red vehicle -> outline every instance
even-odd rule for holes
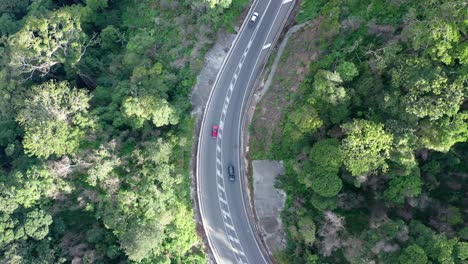
[[[217,138],[218,134],[219,127],[218,125],[214,125],[212,129],[211,135],[212,133],[212,138]]]

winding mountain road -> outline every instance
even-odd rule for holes
[[[248,203],[243,187],[246,179],[241,170],[241,123],[249,96],[253,88],[254,81],[270,53],[272,47],[283,27],[295,0],[255,0],[246,20],[249,20],[254,11],[260,13],[254,25],[245,20],[219,72],[205,109],[201,126],[198,145],[196,174],[198,199],[203,226],[212,252],[218,264],[240,263],[261,264],[270,262],[269,258],[258,240],[249,217]],[[227,167],[230,163],[235,169],[236,180],[232,182],[227,179]],[[216,139],[211,138],[211,129],[213,125],[219,125],[219,133]]]

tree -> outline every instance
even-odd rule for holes
[[[109,0],[84,0],[81,2],[85,2],[85,6],[81,6],[76,7],[76,12],[80,19],[82,27],[87,31],[94,26],[100,27],[102,22],[108,22],[103,16],[104,12],[109,4]]]
[[[389,151],[391,147],[393,135],[385,133],[383,124],[382,124],[360,119],[356,119],[350,123],[345,123],[342,128],[347,137],[342,141],[342,145],[344,152],[344,164],[354,177],[380,169],[386,170],[387,166],[385,160],[389,155]]]
[[[428,83],[424,80],[419,81],[412,85],[408,94],[404,97],[404,102],[406,106],[406,111],[421,118],[427,117],[431,120],[436,120],[440,118],[444,115],[452,116],[457,113],[463,100],[463,81],[460,79],[450,84],[446,78],[438,76],[436,80],[432,80],[432,82]]]
[[[83,91],[70,88],[68,82],[62,82],[58,83],[51,81],[33,87],[27,94],[25,99],[17,116],[17,120],[26,132],[23,141],[26,154],[47,158],[52,155],[61,155],[73,153],[78,147],[85,134],[85,128],[92,128],[92,123],[87,113],[90,97]]]
[[[166,249],[169,253],[175,257],[173,258],[181,260],[183,256],[187,255],[195,244],[200,242],[200,241],[195,231],[195,224],[193,220],[186,217],[189,213],[193,213],[187,207],[181,204],[176,204],[176,214],[174,217],[174,222],[170,224],[166,230],[167,233],[170,238],[170,243],[167,244]]]
[[[183,258],[181,264],[202,264],[207,263],[207,259],[202,255],[198,254],[193,254],[193,253]]]
[[[11,243],[15,243],[19,241],[27,239],[26,235],[31,238],[35,240],[42,240],[49,232],[49,225],[52,224],[52,217],[48,214],[41,210],[35,209],[26,213],[22,212],[16,213],[14,215],[10,215],[1,213],[0,220],[0,247],[3,249]]]
[[[405,248],[402,253],[398,258],[399,263],[402,264],[426,264],[428,260],[428,259],[423,249],[419,246],[415,244],[411,244],[411,245]]]
[[[176,109],[172,106],[164,99],[153,96],[143,96],[139,97],[129,97],[124,100],[122,108],[124,114],[129,117],[132,122],[133,126],[137,128],[141,128],[146,120],[152,121],[155,126],[159,127],[167,125],[173,125],[178,123],[179,119]]]
[[[393,122],[389,122],[385,125],[393,135],[393,148],[391,149],[389,159],[399,165],[399,171],[404,170],[404,173],[410,173],[414,168],[418,166],[414,151],[416,149],[419,147],[419,139],[417,135],[411,130],[407,130],[403,128],[399,127],[399,123],[394,123],[393,125],[389,125]]]
[[[338,172],[341,166],[343,159],[343,154],[338,140],[334,139],[327,139],[316,142],[310,152],[310,164],[306,164],[303,169],[302,175],[304,184],[318,194],[324,197],[331,197],[337,195],[342,188],[342,181],[338,176]]]
[[[317,112],[312,105],[306,103],[306,104],[294,110],[287,118],[288,118],[287,122],[289,123],[284,126],[288,133],[295,139],[300,139],[306,135],[314,133],[321,125],[322,127],[322,122],[319,117]]]
[[[416,197],[421,194],[422,184],[423,184],[420,176],[420,172],[418,167],[414,168],[408,175],[400,175],[392,174],[389,183],[387,190],[384,193],[384,197],[389,201],[393,203],[399,204],[403,204],[406,197]]]
[[[334,172],[338,173],[339,169],[341,166],[344,158],[344,154],[339,141],[336,139],[326,139],[318,141],[314,144],[310,151],[309,156],[311,161],[314,166],[322,166],[327,168]]]
[[[49,225],[52,224],[52,217],[44,212],[39,210],[34,210],[27,213],[26,218],[24,225],[25,233],[30,237],[36,240],[41,240],[48,234],[49,230]]]
[[[100,34],[101,46],[103,49],[110,50],[115,50],[118,48],[122,41],[122,37],[120,32],[117,28],[112,25],[110,25],[103,29]]]
[[[158,249],[161,245],[164,236],[163,233],[163,229],[158,222],[154,221],[150,223],[141,224],[134,222],[129,223],[129,228],[125,232],[120,235],[120,243],[122,248],[125,252],[130,260],[138,262],[149,256],[153,250]]]
[[[427,122],[425,121],[421,123],[421,127],[423,127],[420,132],[420,140],[422,145],[427,148],[445,153],[448,152],[453,145],[459,142],[464,142],[468,140],[468,126],[466,125],[468,120],[468,112],[461,112],[452,117],[446,117],[441,119],[434,122]]]
[[[31,1],[32,0],[3,0],[5,1],[0,1],[0,14],[9,13],[19,14],[23,14],[26,13],[28,7]]]
[[[0,35],[7,35],[15,33],[19,28],[19,24],[11,14],[5,13],[0,16]]]
[[[12,185],[16,187],[12,189],[15,195],[15,202],[27,208],[29,208],[36,204],[44,198],[51,197],[59,190],[65,186],[62,181],[57,175],[50,171],[46,167],[38,166],[33,166],[24,173],[17,172],[12,175]]]
[[[343,81],[339,74],[323,70],[318,70],[314,77],[314,81],[312,85],[312,92],[307,101],[316,108],[322,116],[327,115],[332,123],[336,124],[345,119],[349,114],[349,110],[350,98],[345,88],[340,86]]]
[[[441,263],[454,263],[453,255],[454,247],[457,243],[458,238],[456,238],[448,239],[445,235],[441,234],[438,234],[433,237],[433,239],[432,243],[430,247],[432,251],[431,253],[433,260],[437,260]]]
[[[19,205],[16,198],[16,193],[15,189],[10,186],[5,184],[6,183],[1,182],[0,185],[0,212],[5,214],[6,215],[12,214],[19,206]]]
[[[468,240],[468,227],[464,226],[466,227],[461,228],[459,232],[458,231],[458,236],[459,236],[461,240]]]
[[[108,193],[114,193],[118,189],[120,181],[116,175],[114,171],[122,162],[120,158],[117,155],[116,147],[114,142],[110,142],[110,143],[102,145],[96,150],[92,154],[88,153],[85,158],[86,162],[92,164],[88,169],[87,177],[86,182],[92,186],[98,186],[104,191]]]
[[[444,63],[448,65],[452,64],[453,60],[453,57],[455,57],[455,48],[461,39],[461,35],[458,28],[454,25],[449,23],[438,23],[433,25],[431,29],[431,37],[435,45],[430,48],[429,51],[432,56],[439,59]]]
[[[456,246],[456,250],[458,259],[462,260],[468,260],[468,242],[458,242],[458,244]]]
[[[11,216],[7,214],[1,213],[0,216],[0,248],[4,248],[9,244],[15,240],[19,238],[20,238],[21,234],[18,233],[22,231],[22,230],[18,228],[17,227],[19,223],[20,222],[16,219],[12,218]]]
[[[432,121],[437,120],[444,116],[452,116],[457,113],[463,100],[465,87],[463,78],[459,78],[453,81],[449,80],[442,68],[431,64],[428,60],[421,58],[407,60],[398,70],[393,71],[392,78],[393,84],[402,88],[406,94],[403,97],[402,103],[407,113],[411,114],[419,118],[428,118]]]
[[[315,241],[316,226],[312,219],[308,217],[301,217],[298,221],[297,226],[298,224],[298,231],[306,244],[312,245]]]
[[[318,171],[312,172],[311,177],[310,187],[318,194],[324,197],[331,197],[335,196],[339,193],[342,188],[342,182],[340,178],[332,171],[327,170],[323,168],[319,168],[322,170]]]
[[[61,64],[68,66],[74,66],[81,58],[85,52],[88,45],[85,34],[81,31],[80,22],[78,16],[72,12],[72,9],[62,9],[52,13],[46,18],[28,17],[22,29],[9,38],[9,45],[11,49],[11,59],[10,64],[21,73],[29,74],[30,76],[36,72],[43,74],[47,74],[54,65]]]
[[[437,234],[432,230],[421,223],[417,221],[412,221],[410,224],[410,234],[414,243],[423,248],[427,255],[429,259],[436,261],[440,263],[445,263],[449,264],[454,263],[453,255],[454,247],[457,244],[458,240],[457,238],[449,239],[443,234]]]
[[[7,247],[3,254],[0,257],[0,261],[4,263],[20,264],[21,263],[36,263],[40,264],[55,263],[64,263],[65,259],[60,255],[61,251],[58,247],[54,247],[51,240],[45,239],[38,241],[33,241],[29,240],[19,240]]]
[[[150,68],[142,66],[136,67],[133,71],[130,84],[131,96],[126,97],[123,102],[121,110],[132,126],[136,128],[141,128],[145,121],[151,121],[155,126],[159,127],[169,125],[176,125],[179,121],[179,109],[178,109],[168,101],[168,96],[167,94],[169,87],[162,76],[163,70],[163,65],[159,63],[156,63]]]
[[[350,81],[352,81],[355,77],[359,75],[359,73],[354,63],[344,61],[346,62],[342,62],[337,68],[336,71],[343,80],[347,82]]]
[[[414,50],[423,50],[429,54],[434,60],[439,60],[448,65],[452,65],[455,59],[459,58],[456,49],[463,40],[462,35],[466,26],[465,21],[466,15],[463,11],[466,6],[466,2],[458,0],[446,1],[435,4],[428,2],[421,2],[421,8],[426,19],[421,20],[415,17],[408,19],[410,23],[405,29],[402,35],[406,36]]]
[[[232,1],[233,0],[203,0],[210,8],[214,8],[218,6],[222,8],[227,8],[231,5]]]
[[[322,196],[318,194],[313,193],[310,197],[310,202],[314,208],[320,211],[333,210],[337,208],[338,201],[337,196],[327,197]]]

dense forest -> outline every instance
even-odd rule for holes
[[[221,28],[232,31],[232,25],[249,0],[0,0],[0,263],[206,263],[203,244],[197,235],[190,198],[189,163],[194,121],[190,116],[189,96],[197,74],[203,65],[203,57]],[[468,262],[468,108],[468,6],[465,0],[302,0],[296,18],[298,23],[313,20],[321,34],[316,40],[319,52],[299,90],[292,95],[280,127],[281,132],[270,149],[255,155],[260,158],[285,160],[286,170],[277,185],[288,193],[286,209],[282,214],[288,238],[287,248],[275,256],[278,263],[381,263],[422,264],[426,263],[459,264]]]
[[[276,254],[277,263],[387,263],[391,264],[468,263],[468,112],[467,108],[468,82],[468,3],[463,0],[415,0],[409,1],[391,0],[303,0],[296,17],[298,24],[309,20],[320,34],[316,40],[318,56],[310,62],[309,72],[296,93],[291,95],[289,103],[283,114],[280,130],[276,135],[270,148],[264,149],[262,144],[257,144],[253,154],[257,159],[284,160],[287,174],[279,178],[278,184],[288,195],[286,207],[282,216],[285,223],[288,242],[286,250]]]
[[[197,74],[203,65],[203,56],[212,44],[219,29],[233,30],[233,24],[248,1],[206,0],[0,0],[0,263],[125,263],[130,262],[153,263],[206,263],[202,241],[197,236],[190,199],[189,163],[193,129],[189,96]]]

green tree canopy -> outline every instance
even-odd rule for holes
[[[318,70],[314,77],[314,81],[312,85],[312,93],[308,100],[316,109],[318,109],[320,114],[325,114],[330,117],[330,121],[336,124],[345,119],[349,114],[349,109],[350,97],[348,94],[346,89],[341,85],[343,81],[341,76],[337,73],[323,70]]]
[[[457,244],[458,240],[457,238],[448,239],[444,234],[436,234],[434,231],[418,221],[412,221],[410,224],[410,236],[412,237],[412,241],[419,246],[424,249],[429,259],[443,263],[451,264],[454,263],[454,248]]]
[[[390,160],[397,163],[400,167],[399,170],[403,169],[407,172],[410,172],[413,168],[418,166],[418,164],[414,152],[419,146],[419,139],[417,135],[411,130],[400,129],[397,124],[393,124],[395,125],[390,125],[389,131],[393,134],[393,147],[390,152]]]
[[[419,246],[415,244],[412,244],[404,249],[402,253],[398,258],[399,263],[402,264],[426,264],[428,260],[428,259],[423,249]]]
[[[422,184],[419,168],[415,167],[408,175],[398,175],[392,174],[389,183],[388,187],[384,193],[384,197],[389,201],[393,203],[399,204],[403,204],[405,197],[415,197],[421,194]]]
[[[102,48],[108,50],[114,50],[118,48],[122,41],[122,37],[120,32],[117,28],[112,25],[110,25],[102,30],[100,34],[100,35],[101,42],[100,43]]]
[[[468,242],[458,242],[457,246],[456,247],[456,251],[458,259],[463,260],[468,260]]]
[[[129,259],[138,262],[151,254],[151,251],[156,249],[160,247],[162,242],[163,236],[163,230],[161,225],[158,222],[154,221],[153,222],[145,224],[132,223],[130,227],[120,236],[120,240],[121,246],[127,255]]]
[[[133,125],[138,128],[142,127],[144,122],[147,120],[151,121],[155,126],[159,127],[171,124],[173,125],[178,123],[179,118],[177,113],[174,107],[169,104],[165,99],[154,97],[156,96],[143,96],[139,97],[129,97],[124,100],[123,105],[123,113],[131,120]]]
[[[448,78],[442,68],[431,64],[431,62],[425,59],[418,58],[406,61],[398,71],[393,71],[392,79],[395,86],[400,86],[406,94],[403,97],[403,106],[409,114],[422,118],[428,118],[433,121],[445,116],[453,116],[459,111],[466,89],[463,78],[459,78],[453,81]]]
[[[26,153],[32,155],[40,157],[47,158],[51,155],[62,155],[72,153],[78,148],[80,141],[86,133],[84,129],[93,125],[87,114],[90,97],[83,91],[76,89],[70,89],[68,82],[58,82],[50,81],[37,86],[35,86],[28,92],[17,116],[17,120],[23,128],[25,132],[23,143]]]
[[[25,233],[30,237],[36,240],[40,240],[44,238],[48,234],[49,230],[49,225],[53,222],[51,216],[43,211],[38,210],[34,210],[27,213],[26,218],[24,225]]]
[[[452,117],[446,117],[441,119],[434,122],[426,121],[421,122],[421,126],[425,128],[420,130],[420,140],[422,145],[426,148],[442,152],[448,152],[453,145],[459,142],[464,142],[468,140],[468,112],[464,111],[466,112],[461,112]]]
[[[310,196],[310,202],[314,208],[320,211],[331,210],[332,210],[336,209],[338,205],[338,201],[337,196],[327,197],[314,193]]]
[[[312,163],[316,166],[322,166],[327,168],[334,172],[338,173],[338,171],[342,164],[344,156],[344,154],[339,141],[336,139],[326,139],[318,141],[314,144],[310,151],[309,156]]]
[[[5,248],[8,244],[12,242],[16,239],[21,237],[21,232],[24,231],[17,228],[19,222],[17,219],[11,218],[11,216],[7,214],[1,213],[0,216],[0,248]]]
[[[217,6],[224,8],[227,8],[231,5],[232,1],[233,0],[202,0],[211,8],[213,8]]]
[[[384,131],[384,125],[361,119],[356,119],[350,123],[345,123],[342,128],[347,137],[342,142],[343,149],[345,154],[344,163],[353,176],[358,176],[378,169],[382,169],[386,170],[387,166],[385,160],[389,155],[389,151],[391,148],[393,136]]]
[[[316,168],[320,171],[312,171],[310,177],[312,178],[310,181],[310,187],[318,194],[325,197],[331,197],[335,196],[339,193],[342,188],[342,182],[340,178],[333,171],[327,170],[324,168]]]
[[[26,73],[32,75],[35,71],[44,74],[48,73],[53,66],[59,64],[64,64],[67,66],[73,66],[82,58],[87,46],[86,41],[86,35],[82,32],[78,16],[71,11],[73,9],[62,9],[52,13],[47,17],[28,17],[22,29],[9,38],[9,44],[11,51],[11,59],[10,64],[21,73]]]
[[[336,69],[337,72],[341,77],[344,81],[352,81],[355,77],[359,75],[359,73],[354,63],[344,61],[346,62],[342,62]]]
[[[31,1],[32,0],[2,0],[4,1],[0,1],[0,14],[7,13],[11,13],[16,14],[21,13],[25,13]]]
[[[300,139],[305,135],[309,135],[315,132],[318,128],[322,126],[323,123],[320,118],[317,112],[313,106],[307,103],[300,107],[293,110],[287,118],[287,122],[284,126],[287,131],[287,133],[291,135],[294,139]]]
[[[18,172],[13,173],[11,180],[11,185],[15,187],[11,189],[15,196],[15,202],[27,208],[29,208],[38,203],[43,199],[48,197],[52,197],[54,193],[62,189],[69,189],[63,181],[55,173],[50,171],[44,166],[33,166],[24,173]]]
[[[311,245],[315,242],[315,238],[316,228],[314,221],[311,218],[307,217],[301,217],[298,221],[297,225],[298,227],[298,231],[304,242],[310,245]]]
[[[12,15],[8,13],[5,13],[0,16],[0,35],[7,35],[15,33],[19,28],[19,22],[16,21],[13,15]]]
[[[313,191],[324,197],[331,197],[338,194],[342,187],[342,180],[337,176],[342,163],[344,155],[338,140],[334,139],[327,139],[316,142],[310,152],[310,164],[305,165],[302,172],[303,178],[302,180],[306,186],[312,188]]]
[[[435,4],[430,1],[421,1],[420,4],[419,12],[424,13],[425,19],[418,19],[416,11],[408,17],[407,21],[411,23],[404,29],[403,36],[406,36],[413,49],[426,52],[434,60],[440,61],[448,65],[452,65],[457,58],[463,63],[462,55],[457,49],[463,41],[462,34],[466,34],[466,12],[464,12],[467,3],[462,0],[453,0],[449,1],[445,1]]]

